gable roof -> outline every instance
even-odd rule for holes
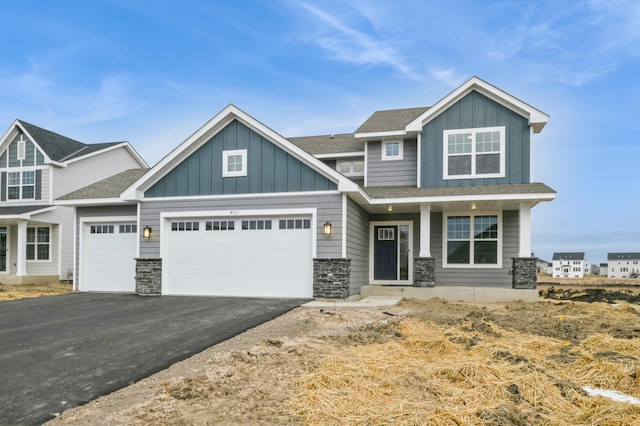
[[[142,167],[147,167],[147,164],[128,142],[124,141],[120,142],[111,142],[91,144],[87,144],[67,137],[31,124],[17,118],[0,140],[0,145],[7,143],[20,131],[24,133],[35,143],[45,156],[47,161],[60,165],[63,163],[70,162],[84,157],[93,154],[119,147],[123,147],[129,151]]]
[[[312,155],[232,104],[230,104],[217,114],[155,165],[145,174],[128,187],[120,196],[125,200],[137,200],[142,198],[144,192],[168,173],[190,155],[212,138],[234,120],[237,120],[265,138],[306,165],[335,181],[340,191],[357,191],[358,186],[354,182],[316,158]]]
[[[437,116],[456,102],[471,92],[476,91],[491,99],[501,105],[525,117],[529,120],[529,124],[535,133],[539,133],[548,122],[549,116],[543,112],[479,78],[474,76],[439,101],[426,111],[419,116],[405,127],[406,132],[415,131],[420,131],[423,125],[427,123]]]
[[[358,153],[364,154],[364,147],[361,141],[355,139],[353,133],[343,134],[325,135],[302,137],[289,137],[288,140],[309,153],[315,155],[331,154]]]
[[[619,253],[608,253],[608,260],[640,260],[640,252],[621,252]]]
[[[114,199],[119,199],[121,193],[134,182],[146,173],[149,169],[145,168],[139,169],[130,169],[104,179],[60,197],[56,199],[56,204],[67,205],[76,205],[79,200]]]
[[[553,254],[553,261],[560,260],[584,260],[585,258],[585,252],[558,252]]]
[[[398,131],[404,131],[406,126],[419,116],[427,111],[430,107],[418,107],[416,108],[411,108],[388,110],[382,110],[374,112],[355,132],[356,134],[365,133],[372,133]]]

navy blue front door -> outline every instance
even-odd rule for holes
[[[398,280],[398,231],[397,226],[374,226],[374,280]]]

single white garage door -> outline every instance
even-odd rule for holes
[[[167,223],[165,255],[163,263],[166,273],[166,293],[178,295],[202,295],[256,297],[281,297],[304,298],[312,297],[312,233],[310,217],[255,218],[172,220]]]
[[[81,289],[88,291],[135,292],[135,266],[137,227],[135,223],[101,223],[99,224],[85,224],[83,228],[83,235],[80,271],[81,277]]]

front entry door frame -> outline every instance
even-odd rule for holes
[[[0,269],[0,274],[8,274],[9,272],[10,254],[9,250],[10,244],[9,234],[10,226],[0,226]],[[4,256],[4,259],[1,257]],[[3,239],[5,241],[1,241]]]
[[[369,274],[369,282],[372,284],[395,285],[413,285],[413,221],[371,221],[370,226]],[[395,227],[396,231],[396,239],[398,246],[397,254],[398,260],[396,263],[397,272],[396,279],[375,279],[376,251],[376,243],[378,236],[375,231],[377,227]],[[400,234],[399,230],[400,226],[404,226],[408,227],[407,245],[408,250],[407,255],[408,259],[407,264],[408,270],[407,279],[400,279],[400,270],[401,264],[400,260],[401,252],[400,248],[401,242]]]

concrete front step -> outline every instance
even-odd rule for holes
[[[452,301],[459,301],[475,303],[485,303],[519,301],[530,302],[534,302],[538,301],[538,293],[537,289],[515,289],[504,287],[481,287],[459,286],[439,286],[428,288],[423,288],[408,286],[396,286],[366,285],[361,288],[360,296],[363,298],[374,296],[399,297],[421,299],[430,299],[436,297]]]

